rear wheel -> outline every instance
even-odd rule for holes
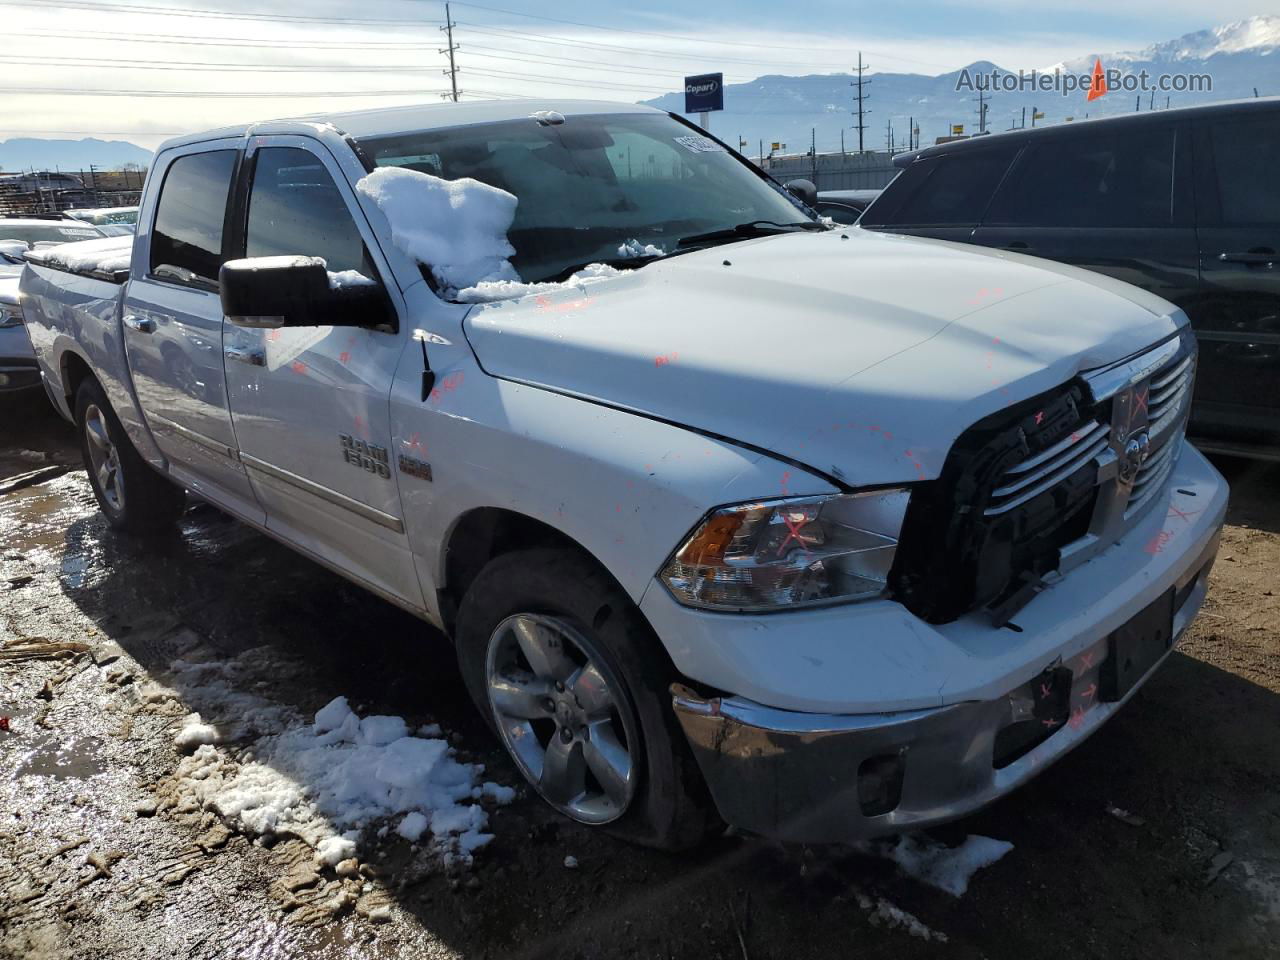
[[[76,417],[84,462],[94,494],[105,517],[114,528],[138,534],[153,534],[172,528],[185,509],[185,492],[147,465],[136,451],[111,407],[101,387],[95,380],[87,379],[79,388],[76,399]]]
[[[590,559],[571,549],[537,548],[506,554],[490,562],[471,585],[459,609],[457,636],[460,662],[471,695],[526,780],[550,805],[572,819],[648,845],[677,850],[694,844],[704,836],[707,824],[701,781],[670,704],[668,689],[676,675],[662,647],[628,597]]]

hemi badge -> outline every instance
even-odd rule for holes
[[[423,479],[429,482],[433,480],[431,465],[426,462],[401,454],[398,458],[399,469],[403,473]]]

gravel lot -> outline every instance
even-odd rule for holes
[[[887,860],[840,849],[791,849],[729,835],[681,857],[634,849],[563,821],[523,790],[510,806],[488,806],[493,839],[470,867],[452,866],[391,833],[360,848],[361,871],[345,877],[313,865],[311,848],[297,839],[255,844],[208,812],[183,804],[173,776],[181,760],[172,736],[198,693],[177,683],[166,667],[194,645],[249,664],[244,683],[265,698],[309,715],[339,694],[364,711],[442,725],[464,761],[484,763],[486,778],[515,787],[520,782],[466,700],[446,642],[423,624],[200,504],[186,515],[182,536],[144,545],[112,535],[96,511],[69,429],[39,399],[1,409],[0,478],[52,466],[43,481],[0,495],[0,710],[12,728],[0,734],[0,956],[17,958],[518,957],[790,958],[807,957],[1275,957],[1280,914],[1280,466],[1221,460],[1234,497],[1207,605],[1191,634],[1157,676],[1102,732],[1014,796],[933,836],[953,844],[971,833],[1013,842],[1013,851],[977,875],[961,899],[910,879]],[[252,738],[219,748],[238,758],[253,750]],[[177,698],[148,699],[153,683],[169,684]],[[35,642],[46,656],[21,654]]]

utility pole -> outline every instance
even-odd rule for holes
[[[816,142],[816,128],[811,128],[811,149],[810,153],[811,157],[812,180],[816,188],[817,180],[817,165]]]
[[[457,85],[457,78],[458,68],[455,61],[455,53],[460,47],[453,43],[452,30],[456,23],[451,19],[450,4],[445,2],[446,24],[438,29],[446,33],[448,45],[446,49],[438,52],[448,54],[450,66],[448,70],[442,72],[449,77],[451,84],[451,93],[440,95],[446,100],[451,99],[454,103],[458,102],[459,92]]]
[[[845,155],[845,137],[844,128],[841,128],[841,154],[843,158]]]
[[[864,90],[864,86],[870,83],[870,80],[864,80],[863,74],[867,67],[863,64],[861,52],[859,52],[857,69],[857,79],[849,84],[857,89],[856,97],[858,120],[857,128],[859,141],[858,148],[859,153],[864,153],[864,144],[863,139],[866,126],[864,116],[872,111],[864,109],[864,101],[870,97]]]
[[[986,133],[986,124],[988,105],[986,101],[985,92],[983,88],[979,87],[979,95],[978,99],[979,105],[978,111],[979,115],[979,134]]]
[[[887,120],[886,145],[888,154],[891,156],[895,153],[894,146],[894,138],[892,120]]]
[[[908,144],[907,146],[908,150],[915,149],[914,142],[914,134],[915,126],[913,117],[909,117],[908,132]]]
[[[759,150],[760,166],[763,170],[764,164],[763,141],[764,140],[760,139],[759,144]]]

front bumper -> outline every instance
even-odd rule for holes
[[[1158,574],[1139,575],[1130,596],[1134,602],[1123,618],[1099,615],[1085,564],[1060,585],[1069,589],[1076,580],[1076,616],[1069,619],[1069,637],[1052,656],[1028,664],[1002,687],[939,706],[872,713],[825,714],[770,707],[740,696],[702,697],[681,684],[672,688],[673,706],[721,814],[727,822],[751,832],[793,842],[850,842],[873,836],[926,827],[961,817],[1003,796],[1075,747],[1112,716],[1159,667],[1200,609],[1217,549],[1225,504],[1225,485],[1195,453],[1187,466],[1197,477],[1207,510],[1197,519],[1194,536],[1122,542],[1112,549],[1140,551],[1144,559],[1164,561]],[[1174,616],[1169,648],[1123,695],[1107,703],[1099,700],[1112,632],[1168,591],[1173,592]],[[1036,707],[1037,691],[1051,675],[1059,680],[1059,713],[1045,717]],[[1041,625],[1030,612],[1018,618],[1032,630],[1063,631],[1063,619]],[[1172,507],[1166,525],[1179,525],[1181,512]],[[1169,555],[1175,542],[1184,546],[1176,558]]]
[[[35,359],[4,357],[0,357],[0,393],[23,391],[38,387],[42,379]]]

